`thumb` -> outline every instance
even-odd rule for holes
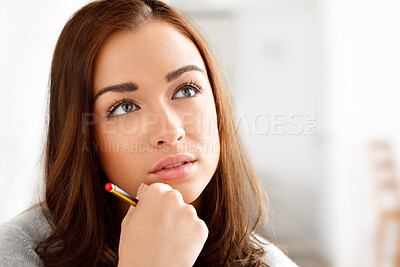
[[[141,192],[146,188],[148,187],[148,185],[143,183],[142,182],[137,191],[137,194],[135,198],[139,200]]]

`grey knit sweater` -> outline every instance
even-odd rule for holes
[[[20,267],[45,266],[43,262],[35,250],[37,240],[45,238],[50,232],[51,228],[41,207],[38,206],[24,212],[9,222],[0,227],[0,266],[15,267]],[[265,263],[272,267],[298,267],[285,254],[274,245],[265,241],[264,243],[269,243],[263,247],[266,250]]]

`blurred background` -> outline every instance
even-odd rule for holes
[[[301,266],[341,267],[400,266],[399,158],[400,98],[400,2],[396,0],[369,1],[351,0],[172,0],[167,2],[187,15],[207,37],[219,56],[227,75],[238,127],[251,158],[263,182],[270,200],[269,224],[265,234],[285,248],[289,256]],[[63,26],[74,11],[90,1],[70,0],[1,1],[0,16],[0,68],[2,108],[3,112],[0,135],[0,225],[36,202],[42,190],[40,157],[43,144],[49,69],[55,44]]]

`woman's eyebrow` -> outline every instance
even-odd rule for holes
[[[124,83],[116,85],[109,86],[102,89],[94,96],[93,101],[94,102],[96,101],[99,96],[107,92],[131,92],[135,91],[139,89],[138,85],[132,82],[127,82],[129,83]],[[201,68],[195,65],[187,65],[169,73],[165,76],[166,81],[169,82],[180,77],[183,74],[190,71],[198,71],[204,73],[206,72]]]
[[[96,101],[99,96],[107,92],[132,92],[138,90],[138,86],[134,83],[130,82],[129,83],[125,83],[116,85],[109,86],[102,89],[94,96],[93,101],[94,102]]]
[[[166,78],[167,82],[169,82],[181,76],[183,73],[194,70],[199,71],[203,73],[205,72],[204,70],[199,67],[195,65],[187,65],[178,69],[167,74],[165,78]]]

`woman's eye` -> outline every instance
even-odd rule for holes
[[[133,111],[137,109],[137,108],[135,104],[131,102],[125,102],[118,105],[109,112],[109,115],[122,115]]]
[[[181,88],[175,93],[174,98],[181,98],[192,97],[197,94],[200,90],[194,87],[190,86],[186,86],[182,88]]]

